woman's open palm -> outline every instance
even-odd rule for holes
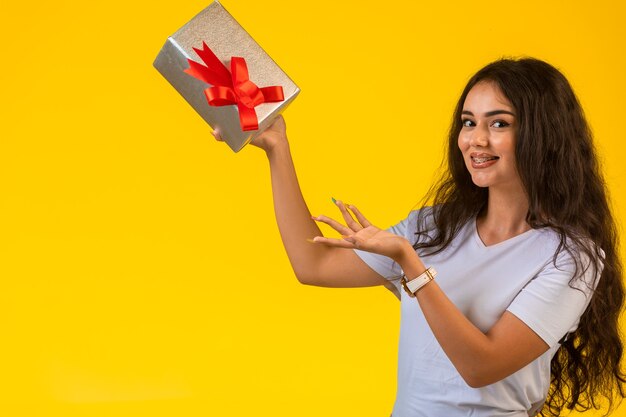
[[[351,205],[347,206],[341,201],[336,201],[336,204],[340,211],[346,223],[346,226],[331,218],[324,215],[316,216],[311,217],[316,221],[326,223],[342,235],[342,239],[327,238],[322,236],[315,237],[312,242],[325,244],[330,246],[362,250],[386,256],[396,260],[402,256],[409,243],[405,238],[383,230],[371,224],[355,206]],[[356,220],[351,216],[350,211],[355,214]]]

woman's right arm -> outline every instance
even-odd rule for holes
[[[316,236],[323,236],[318,226],[312,218],[299,186],[288,143],[286,139],[267,153],[270,166],[274,208],[277,222],[281,237],[289,259],[296,276],[301,283],[310,285],[334,287],[355,287],[381,285],[385,283],[385,279],[366,265],[352,250],[311,243],[306,239],[312,239]],[[338,200],[337,205],[343,204]]]
[[[386,283],[385,279],[372,269],[355,254],[353,250],[326,246],[309,242],[307,239],[312,239],[316,236],[323,236],[321,231],[311,216],[299,186],[286,134],[284,118],[280,115],[272,125],[252,141],[251,145],[257,146],[265,151],[270,165],[273,200],[276,218],[282,241],[297,279],[303,284],[328,287],[359,287],[381,285]],[[337,204],[344,215],[344,220],[349,215],[339,200]]]

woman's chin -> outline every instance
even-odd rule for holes
[[[486,178],[482,178],[479,176],[472,176],[472,182],[478,187],[483,188],[487,188],[492,185],[493,180],[492,182],[491,180]]]

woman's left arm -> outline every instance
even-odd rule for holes
[[[491,384],[505,378],[528,364],[548,350],[549,346],[537,333],[511,312],[505,311],[498,321],[485,333],[475,326],[444,293],[435,280],[432,280],[417,292],[416,297],[422,311],[434,335],[446,354],[468,385],[475,388]],[[426,267],[408,240],[373,226],[354,205],[349,207],[356,217],[356,221],[351,215],[347,208],[340,200],[336,202],[348,227],[337,227],[338,223],[321,215],[318,221],[323,221],[343,234],[347,228],[353,232],[342,239],[315,237],[313,242],[351,249],[359,249],[390,257],[400,265],[408,279],[415,278],[425,271]]]
[[[445,353],[469,386],[476,388],[491,384],[505,378],[528,364],[545,352],[549,347],[544,340],[513,314],[507,311],[502,316],[488,332],[484,333],[479,329],[454,305],[437,284],[436,280],[432,280],[417,292],[416,299],[432,331]],[[406,248],[397,260],[408,279],[418,276],[427,269],[411,245],[407,242]]]

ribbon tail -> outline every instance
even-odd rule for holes
[[[232,87],[232,77],[227,67],[221,62],[204,41],[202,49],[192,48],[206,65],[205,67],[198,63],[196,64],[210,72],[212,81],[207,82],[214,85],[223,85]],[[188,59],[190,66],[193,61]]]
[[[208,84],[214,85],[219,84],[214,76],[215,75],[210,69],[203,65],[188,58],[189,68],[184,70],[184,72]]]
[[[254,108],[247,107],[241,103],[237,103],[237,107],[238,105],[240,123],[243,131],[249,131],[258,129],[258,119]]]

